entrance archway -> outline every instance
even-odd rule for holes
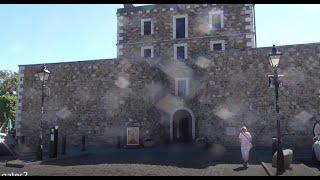
[[[183,108],[185,109],[180,109],[178,110],[172,115],[171,120],[171,126],[170,124],[171,130],[171,140],[174,142],[180,142],[187,143],[191,142],[194,138],[195,134],[195,126],[193,113],[189,109]]]

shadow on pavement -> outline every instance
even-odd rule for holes
[[[213,152],[207,149],[200,149],[193,146],[176,145],[174,146],[164,147],[160,148],[144,149],[109,149],[102,152],[92,152],[88,155],[83,157],[71,158],[64,160],[58,160],[47,162],[42,162],[43,165],[71,166],[84,165],[111,164],[137,164],[152,165],[169,166],[173,166],[183,168],[205,169],[210,166],[214,166],[217,164],[221,164],[230,161],[229,164],[242,164],[241,155],[240,150],[239,152],[227,151],[222,153],[220,152]],[[249,164],[260,164],[260,161],[253,161]]]
[[[319,170],[320,172],[320,162],[313,162],[313,161],[309,159],[310,160],[300,160],[300,162],[311,168],[315,168]]]
[[[243,166],[233,169],[235,171],[243,171],[248,169],[248,167],[241,167]]]

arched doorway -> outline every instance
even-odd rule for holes
[[[172,121],[171,125],[172,129],[172,141],[174,142],[178,142],[187,143],[191,142],[194,137],[194,120],[193,115],[191,111],[187,109],[180,109],[175,112],[172,117]]]

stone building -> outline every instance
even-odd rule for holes
[[[139,144],[143,144],[146,138],[152,138],[158,145],[185,142],[191,143],[198,138],[206,137],[212,145],[221,145],[225,147],[238,146],[237,136],[241,126],[246,125],[253,134],[255,146],[270,146],[272,137],[276,135],[276,115],[274,105],[274,90],[268,86],[268,74],[272,73],[268,60],[268,54],[272,48],[256,48],[254,5],[250,4],[229,5],[221,4],[163,4],[137,7],[130,5],[118,10],[117,58],[63,63],[55,63],[47,64],[47,68],[51,71],[51,78],[47,85],[50,96],[45,98],[43,124],[44,130],[47,134],[50,127],[58,125],[60,137],[67,136],[68,146],[80,146],[81,136],[86,135],[90,147],[124,147],[127,143],[127,127],[139,127]],[[283,53],[280,64],[280,73],[284,75],[280,89],[280,115],[282,132],[288,134],[286,142],[295,147],[310,145],[312,140],[312,119],[319,116],[320,90],[320,43],[312,43],[277,47]],[[32,151],[36,147],[41,115],[41,86],[35,75],[42,65],[19,65],[20,80],[16,124],[17,135],[23,142],[26,151]]]

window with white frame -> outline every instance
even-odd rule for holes
[[[176,39],[183,38],[187,38],[188,36],[188,16],[186,15],[176,15],[174,16],[173,17],[173,38]]]
[[[154,56],[154,50],[153,46],[143,46],[145,47],[141,47],[141,57],[148,58],[153,58]]]
[[[147,19],[142,19],[141,22],[141,35],[144,36],[150,35],[153,34],[153,24],[151,18]]]
[[[209,26],[211,30],[219,30],[223,28],[224,28],[224,18],[223,11],[219,10],[221,11],[213,11],[209,12]]]
[[[210,50],[213,51],[224,51],[225,49],[225,41],[223,40],[219,40],[221,41],[210,41]]]
[[[186,58],[187,60],[187,44],[185,43],[181,44],[174,44],[174,58],[175,60],[184,61]]]
[[[189,92],[189,79],[187,78],[176,78],[175,81],[175,92],[176,96],[183,97],[183,96],[187,96]]]

